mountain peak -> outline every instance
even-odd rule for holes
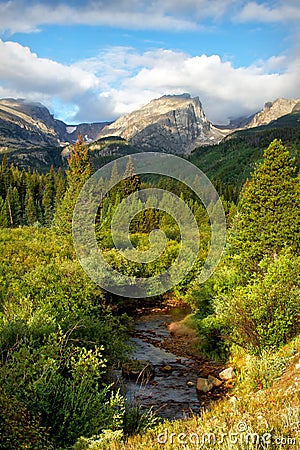
[[[295,110],[295,112],[300,105],[300,98],[292,99],[281,98],[277,98],[274,102],[266,102],[262,110],[257,113],[252,117],[250,122],[247,124],[247,128],[250,128],[268,124],[272,121],[278,119],[278,118],[291,113]]]
[[[185,93],[177,95],[165,95],[157,99],[154,99],[139,109],[123,116],[118,119],[110,125],[104,128],[99,137],[109,136],[113,135],[122,137],[137,147],[147,151],[160,151],[172,153],[188,153],[197,146],[219,142],[224,135],[221,131],[216,129],[207,119],[204,113],[199,97],[192,98],[190,94]]]

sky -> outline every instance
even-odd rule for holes
[[[199,97],[208,119],[217,124],[226,124],[232,118],[251,114],[261,109],[265,102],[281,97],[290,98],[300,98],[300,0],[292,0],[81,0],[68,1],[44,0],[0,0],[0,98],[22,98],[43,103],[55,117],[71,124],[114,120],[124,113],[128,113],[163,95],[187,93]]]

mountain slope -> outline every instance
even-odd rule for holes
[[[47,109],[42,105],[38,103],[28,103],[23,100],[5,99],[0,100],[0,148],[7,148],[24,147],[24,148],[40,146],[59,146],[59,131],[62,126],[58,120],[56,125],[54,120]]]
[[[87,142],[94,141],[99,133],[109,122],[86,123],[77,125],[67,125],[62,121],[55,119],[46,107],[38,102],[29,102],[23,99],[2,99],[0,102],[0,149],[31,148],[50,147],[58,147],[68,143],[76,142],[78,135],[81,134]]]
[[[261,111],[257,113],[253,116],[248,124],[246,124],[246,128],[251,128],[269,124],[271,122],[281,117],[291,113],[300,109],[300,98],[289,100],[284,98],[280,98],[272,102],[267,102]]]
[[[220,130],[214,127],[207,119],[203,111],[202,106],[198,97],[193,98],[188,94],[181,95],[166,95],[158,99],[153,100],[148,104],[137,110],[129,114],[124,115],[108,126],[103,129],[99,137],[111,136],[115,135],[123,138],[127,140],[133,145],[145,151],[159,151],[171,153],[190,153],[196,146],[209,144],[218,142],[228,133],[224,130]]]
[[[266,125],[236,131],[229,135],[221,142],[217,145],[196,148],[189,157],[190,161],[196,165],[211,178],[220,180],[225,183],[229,183],[239,188],[250,175],[253,170],[255,163],[262,158],[263,150],[276,138],[281,140],[295,158],[298,168],[300,167],[300,111],[296,111],[279,118]]]

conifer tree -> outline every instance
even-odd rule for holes
[[[38,219],[37,217],[37,213],[34,202],[33,195],[30,189],[28,189],[26,193],[25,200],[25,223],[30,226],[34,224]]]
[[[294,159],[290,157],[289,153],[279,140],[274,140],[264,153],[264,161],[255,168],[252,178],[245,186],[242,192],[238,208],[239,212],[233,234],[233,249],[239,256],[242,263],[251,270],[256,270],[259,262],[266,254],[274,258],[286,245],[299,252],[300,234],[300,178],[295,175]]]
[[[5,154],[2,161],[0,171],[0,194],[4,200],[5,197],[6,199],[7,192],[10,182],[10,171],[8,165],[7,155]]]
[[[131,157],[129,156],[128,160],[123,177],[123,179],[121,185],[121,196],[126,197],[140,188],[140,183],[141,185],[140,178],[136,175],[135,170],[132,161]]]
[[[44,188],[44,192],[42,200],[43,211],[44,223],[46,226],[50,227],[52,223],[54,213],[55,195],[55,178],[54,169],[52,165],[50,170],[46,175],[46,180]]]
[[[56,231],[62,234],[71,235],[73,212],[76,202],[78,196],[82,187],[91,175],[91,165],[88,153],[88,149],[84,144],[82,137],[80,135],[70,154],[68,162],[68,170],[66,171],[67,179],[67,188],[64,197],[57,207],[54,217],[54,224]]]
[[[62,201],[66,188],[65,184],[65,180],[64,175],[61,168],[60,168],[57,173],[55,177],[55,192],[54,209],[56,209],[61,201]]]
[[[0,228],[4,228],[8,227],[9,221],[7,207],[3,198],[0,195]]]
[[[9,186],[5,203],[6,203],[6,207],[8,212],[9,218],[9,222],[11,226],[17,226],[22,224],[22,212],[20,200],[18,191],[16,187]]]

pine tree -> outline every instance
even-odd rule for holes
[[[138,190],[139,190],[141,182],[140,183],[140,178],[136,175],[134,167],[132,161],[131,157],[129,156],[121,184],[121,196],[126,197],[132,193]]]
[[[64,196],[66,189],[65,182],[65,178],[61,168],[60,168],[55,176],[55,194],[54,209],[56,209],[62,200]]]
[[[3,198],[0,195],[0,228],[4,228],[8,227],[9,221],[7,207]]]
[[[33,195],[30,189],[28,189],[26,193],[25,200],[25,215],[24,213],[25,219],[25,223],[30,226],[31,226],[38,220],[37,215],[35,204],[33,197]]]
[[[53,219],[54,212],[55,196],[55,178],[54,169],[52,165],[50,170],[46,175],[46,179],[45,183],[43,196],[42,200],[43,212],[43,221],[46,226],[49,227],[51,226]]]
[[[9,222],[11,226],[17,226],[22,224],[22,212],[20,200],[18,191],[16,187],[9,186],[6,199],[5,202],[9,217]]]
[[[10,170],[8,166],[8,164],[7,155],[5,154],[2,161],[0,171],[0,194],[3,199],[6,198],[9,185],[10,185]]]
[[[82,187],[91,175],[91,165],[88,153],[88,149],[84,144],[82,137],[80,135],[70,155],[68,162],[68,170],[66,171],[67,179],[67,188],[64,196],[62,200],[58,205],[54,215],[54,224],[56,231],[62,234],[71,235],[73,212],[76,202],[78,196]]]
[[[295,170],[294,159],[290,157],[289,153],[279,140],[274,140],[264,153],[264,161],[255,168],[252,178],[243,188],[238,208],[239,212],[233,235],[233,249],[239,256],[242,263],[251,270],[256,270],[259,262],[265,254],[274,257],[286,246],[292,247],[295,251],[299,251],[300,235],[300,178],[295,176]]]

